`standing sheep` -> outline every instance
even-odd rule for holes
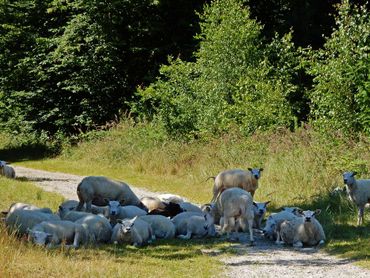
[[[14,168],[9,165],[7,165],[5,161],[0,161],[0,175],[2,175],[8,178],[13,178],[14,180],[15,176],[15,172]]]
[[[250,235],[250,244],[254,245],[253,230],[254,213],[253,208],[253,201],[252,197],[250,193],[240,188],[229,188],[222,192],[217,200],[216,205],[216,210],[220,212],[221,217],[220,221],[222,233],[227,233],[228,238],[230,238],[230,233],[233,231],[237,232],[239,228],[238,225],[239,225],[243,232],[246,232],[248,224],[248,227]]]
[[[77,186],[77,194],[80,202],[79,203],[77,210],[81,211],[85,203],[86,205],[86,211],[91,213],[91,206],[94,200],[99,200],[98,205],[107,205],[110,200],[114,200],[118,201],[123,205],[133,205],[137,206],[142,207],[140,200],[126,183],[112,180],[102,176],[89,176],[84,178]]]
[[[323,229],[320,223],[316,220],[315,216],[320,214],[321,210],[317,209],[316,211],[311,211],[309,210],[305,211],[299,210],[300,216],[293,219],[289,221],[287,220],[283,221],[277,228],[277,238],[276,243],[278,244],[285,243],[293,245],[295,247],[301,248],[304,245],[310,246],[314,246],[319,244],[323,244],[325,240],[325,234]]]
[[[151,243],[155,238],[151,226],[146,222],[135,217],[136,218],[122,220],[121,223],[117,223],[114,227],[112,232],[111,243],[128,243],[132,244],[137,247],[138,246],[142,246],[146,244]]]
[[[248,171],[240,169],[236,169],[228,170],[222,172],[218,174],[215,178],[213,190],[213,197],[211,201],[212,202],[216,201],[217,197],[227,188],[238,187],[246,191],[250,192],[253,198],[255,192],[258,187],[258,180],[264,168],[257,168],[253,169],[248,167]]]
[[[355,179],[356,172],[345,172],[343,175],[343,179],[345,184],[346,184],[348,194],[351,201],[355,203],[358,208],[358,218],[357,225],[362,225],[363,223],[363,218],[365,206],[370,203],[370,179],[366,179],[358,180]]]
[[[164,216],[160,215],[142,215],[144,216],[139,216],[138,219],[142,220],[148,223],[151,227],[156,238],[160,238],[169,239],[174,238],[176,230],[174,225],[170,219]]]

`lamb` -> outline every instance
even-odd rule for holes
[[[183,212],[175,216],[172,220],[171,220],[175,226],[178,237],[184,239],[189,239],[192,237],[196,237],[196,238],[208,236],[212,237],[216,235],[216,231],[214,223],[214,220],[212,216],[209,212],[204,212],[200,213],[196,212]]]
[[[267,219],[265,226],[263,229],[263,233],[265,237],[271,240],[275,240],[277,236],[276,230],[277,228],[283,221],[288,220],[292,220],[296,218],[299,214],[298,212],[300,209],[296,207],[283,207],[281,212],[271,214]]]
[[[7,178],[15,178],[15,171],[13,167],[9,165],[4,161],[0,161],[0,176],[2,175],[6,177]]]
[[[82,225],[69,221],[60,220],[58,221],[44,221],[36,225],[31,229],[29,231],[29,241],[30,241],[38,245],[46,246],[50,248],[58,246],[62,243],[66,243],[68,245],[72,244],[73,247],[78,248],[81,243],[86,244],[85,231]]]
[[[110,200],[115,200],[119,201],[123,205],[134,205],[142,207],[142,204],[138,198],[127,184],[123,182],[117,181],[112,180],[102,176],[90,176],[83,178],[81,182],[77,185],[77,194],[80,202],[77,208],[78,212],[82,210],[84,204],[86,204],[86,211],[91,213],[91,204],[100,205],[107,205]]]
[[[117,219],[122,219],[120,220],[127,218],[131,219],[135,217],[136,216],[142,216],[147,214],[148,213],[144,210],[136,206],[121,206],[119,202],[117,201],[109,201],[108,205],[109,209],[108,215],[110,222],[113,226],[117,223]]]
[[[126,242],[132,244],[136,247],[145,245],[152,242],[155,238],[154,234],[150,225],[146,222],[136,217],[132,219],[125,219],[116,224],[113,229],[112,232],[111,242],[117,244],[117,243],[121,244]]]
[[[35,225],[43,221],[52,220],[60,220],[59,216],[53,214],[36,211],[29,210],[17,209],[8,214],[5,219],[5,223],[8,233],[14,233],[19,236],[27,235],[27,230],[31,228]]]
[[[253,202],[252,195],[248,192],[243,189],[239,188],[229,188],[223,191],[217,200],[215,209],[220,213],[221,217],[220,221],[222,233],[227,233],[227,237],[230,238],[231,231],[237,232],[239,229],[239,225],[243,232],[246,232],[248,224],[250,236],[250,244],[253,245],[254,244],[253,231],[254,211],[253,213]]]
[[[363,224],[363,219],[365,206],[370,204],[370,179],[366,179],[356,180],[355,178],[356,172],[345,172],[343,175],[343,179],[346,186],[349,197],[351,201],[355,203],[358,208],[358,219],[357,224],[358,226]]]
[[[281,223],[277,228],[277,238],[276,243],[278,244],[285,243],[293,245],[293,247],[301,248],[305,245],[309,246],[322,245],[325,241],[325,234],[323,229],[320,223],[316,220],[315,216],[320,214],[321,210],[319,209],[313,211],[308,210],[306,211],[299,210],[300,216],[295,218],[292,220],[286,220]]]
[[[170,239],[175,237],[176,230],[175,226],[172,222],[171,220],[164,216],[160,215],[142,215],[144,216],[139,216],[138,219],[142,220],[148,223],[151,227],[156,238],[159,238]]]
[[[80,224],[85,230],[86,242],[95,244],[96,243],[107,243],[111,240],[112,230],[111,225],[108,219],[101,215],[97,215],[91,214],[80,218],[73,223]]]
[[[253,198],[255,192],[258,187],[258,180],[264,168],[257,168],[253,169],[249,167],[247,171],[241,169],[237,169],[227,170],[222,172],[218,174],[215,178],[213,190],[213,197],[211,202],[215,202],[217,198],[222,192],[228,188],[238,187],[247,191],[251,193]]]
[[[254,218],[253,228],[255,228],[261,230],[261,225],[265,215],[266,214],[267,206],[270,202],[271,201],[266,201],[268,202],[253,202]]]

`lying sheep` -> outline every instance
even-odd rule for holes
[[[362,225],[363,223],[363,218],[365,206],[370,203],[370,179],[366,179],[358,180],[355,179],[356,172],[345,172],[343,175],[343,179],[345,184],[347,188],[347,192],[351,201],[355,203],[358,208],[358,218],[357,225]]]
[[[75,200],[67,200],[60,204],[59,208],[61,207],[66,210],[74,211],[77,210],[78,204],[79,206],[79,201]],[[106,217],[108,217],[108,213],[109,209],[108,206],[101,206],[91,205],[91,213],[96,214],[101,214],[105,216]],[[84,205],[82,211],[85,211],[86,209],[86,208]]]
[[[202,209],[198,206],[189,202],[180,202],[179,205],[181,209],[185,212],[191,212],[189,211],[196,212],[202,213]]]
[[[74,222],[79,219],[86,216],[91,215],[93,214],[91,213],[81,211],[69,210],[69,209],[62,206],[59,206],[58,212],[57,213],[61,219],[62,220],[66,220]]]
[[[189,239],[192,237],[203,237],[208,236],[212,237],[216,235],[216,231],[214,223],[214,220],[212,216],[209,212],[204,212],[200,213],[196,212],[182,212],[174,217],[171,221],[175,225],[177,237],[184,239]]]
[[[40,223],[35,225],[32,229],[29,230],[29,240],[35,244],[49,247],[54,247],[58,246],[63,243],[67,245],[71,245],[76,248],[78,248],[80,244],[86,244],[86,236],[84,228],[79,224],[69,221],[60,220],[58,221],[44,221]]]
[[[229,188],[222,192],[218,199],[216,203],[216,208],[219,212],[221,216],[220,222],[221,228],[222,233],[227,233],[228,238],[230,238],[230,233],[233,231],[237,232],[240,226],[243,232],[247,232],[247,225],[248,225],[250,236],[250,242],[252,246],[254,244],[253,231],[254,212],[253,209],[253,200],[251,194],[243,189],[239,188]]]
[[[77,224],[80,224],[85,230],[86,238],[86,242],[91,243],[89,244],[102,243],[107,243],[110,241],[112,233],[112,229],[109,220],[102,215],[97,215],[91,214],[80,218],[74,222]]]
[[[142,220],[148,223],[151,227],[154,234],[156,238],[159,238],[170,239],[175,237],[176,230],[174,225],[171,220],[164,216],[160,215],[142,215],[144,216],[139,216],[138,219]]]
[[[179,204],[183,202],[185,202],[184,198],[178,195],[170,194],[160,194],[159,196],[158,194],[158,199],[163,202],[168,203],[170,202]]]
[[[0,175],[4,176],[8,178],[15,178],[15,171],[13,167],[9,165],[4,161],[0,161]]]
[[[30,210],[17,209],[8,214],[5,219],[5,223],[8,233],[14,233],[19,236],[27,235],[27,230],[31,228],[35,225],[43,221],[52,220],[60,220],[59,216],[53,214]]]
[[[151,210],[147,213],[150,215],[161,215],[172,218],[183,211],[179,204],[170,202],[171,203],[162,203],[164,204],[164,208],[159,208]]]
[[[253,202],[254,217],[253,228],[259,229],[259,230],[261,229],[261,225],[267,210],[267,205],[271,202],[269,201],[265,202]]]
[[[108,217],[110,221],[110,222],[113,226],[117,223],[117,219],[124,219],[128,218],[131,219],[135,217],[136,216],[142,216],[147,214],[148,213],[144,210],[136,206],[121,206],[119,202],[117,201],[109,201],[108,208],[109,206]]]
[[[125,219],[116,224],[113,229],[112,232],[111,242],[116,244],[127,243],[133,244],[135,246],[142,246],[146,244],[151,243],[155,238],[154,234],[150,225],[146,222],[136,217],[132,219]]]
[[[91,205],[97,203],[92,202],[97,199],[100,200],[104,200],[104,203],[99,202],[99,205],[107,205],[110,200],[115,200],[119,201],[123,205],[133,205],[137,206],[142,207],[140,200],[126,183],[112,180],[102,176],[89,176],[84,178],[77,186],[77,194],[80,202],[77,208],[78,212],[82,210],[84,204],[86,204],[86,211],[91,213]]]
[[[281,223],[277,228],[277,238],[276,243],[278,244],[285,243],[293,245],[293,247],[302,248],[304,245],[309,246],[314,246],[319,244],[323,244],[325,240],[325,234],[323,229],[320,223],[316,220],[315,216],[320,214],[321,210],[317,209],[319,210],[313,211],[308,210],[304,211],[300,210],[299,212],[300,216],[295,218],[292,220],[286,220]]]
[[[276,240],[277,236],[276,228],[284,221],[287,220],[292,220],[296,218],[299,214],[299,212],[298,212],[300,209],[296,207],[283,207],[281,212],[271,214],[267,219],[265,225],[263,229],[263,233],[265,237],[271,240]]]
[[[258,179],[260,178],[261,172],[264,168],[257,168],[253,169],[249,167],[247,171],[241,169],[237,169],[227,170],[222,172],[218,174],[215,178],[213,190],[213,197],[211,201],[212,202],[216,201],[217,197],[227,188],[238,187],[247,191],[251,193],[253,198],[255,192],[258,187]]]
[[[49,208],[40,208],[31,204],[23,203],[14,203],[9,207],[8,211],[3,211],[2,214],[7,215],[11,214],[12,213],[16,210],[28,210],[35,211],[52,214],[53,213],[51,209]]]
[[[142,197],[140,200],[143,205],[147,208],[148,212],[150,212],[157,209],[161,210],[165,209],[166,205],[166,203],[161,201],[159,198],[155,197]]]

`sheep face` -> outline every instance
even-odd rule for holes
[[[43,246],[47,244],[52,236],[51,234],[41,231],[29,231],[29,239],[34,243],[37,245]]]
[[[312,219],[316,217],[315,216],[320,214],[322,210],[318,209],[314,211],[306,210],[308,211],[300,211],[300,215],[305,219],[305,222],[311,222]]]
[[[267,205],[271,202],[269,201],[267,202],[253,202],[253,204],[254,214],[260,217],[261,217],[266,213],[267,207]]]
[[[116,201],[109,201],[108,205],[109,207],[109,215],[112,216],[118,215],[120,210],[121,205],[120,202]]]
[[[350,187],[355,183],[355,175],[358,173],[354,172],[344,172],[343,175],[343,179],[344,183]]]
[[[248,169],[251,173],[253,177],[257,180],[260,178],[261,174],[261,173],[263,170],[263,168],[248,168]]]

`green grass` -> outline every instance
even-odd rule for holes
[[[193,277],[195,273],[197,277],[214,277],[222,271],[222,264],[217,260],[201,253],[201,249],[222,249],[228,254],[228,244],[212,240],[194,240],[190,241],[172,240],[158,240],[154,244],[141,248],[135,248],[131,246],[115,245],[109,244],[96,247],[88,247],[75,250],[58,249],[48,250],[34,246],[23,240],[8,235],[2,222],[0,228],[0,277],[24,277],[27,273],[27,277],[138,277],[147,277],[150,272],[152,277]],[[8,209],[9,205],[15,201],[31,203],[43,207],[51,207],[54,211],[63,199],[59,194],[44,192],[29,182],[5,179],[0,177],[0,211]]]
[[[322,214],[318,217],[324,227],[328,240],[326,250],[334,254],[358,260],[361,265],[370,268],[369,252],[370,248],[370,209],[365,210],[365,226],[356,227],[357,211],[346,197],[331,197],[329,193],[334,187],[343,186],[341,173],[345,170],[355,170],[359,172],[359,177],[370,177],[370,140],[366,137],[352,139],[338,135],[324,136],[312,130],[303,129],[293,132],[282,129],[277,132],[258,133],[248,138],[242,136],[235,132],[216,139],[200,140],[189,142],[179,142],[168,138],[159,127],[149,124],[133,125],[129,122],[124,122],[110,131],[90,133],[84,141],[73,147],[65,147],[62,153],[55,158],[19,159],[6,158],[20,165],[53,171],[58,171],[84,175],[103,175],[154,191],[175,193],[186,197],[192,201],[200,203],[209,202],[212,196],[212,180],[205,181],[210,176],[214,176],[222,170],[231,168],[264,167],[255,199],[259,201],[272,200],[269,212],[277,210],[283,206],[298,206],[311,209],[322,208]],[[13,147],[14,157],[19,157],[20,151]],[[4,157],[2,152],[0,147],[0,157]]]

